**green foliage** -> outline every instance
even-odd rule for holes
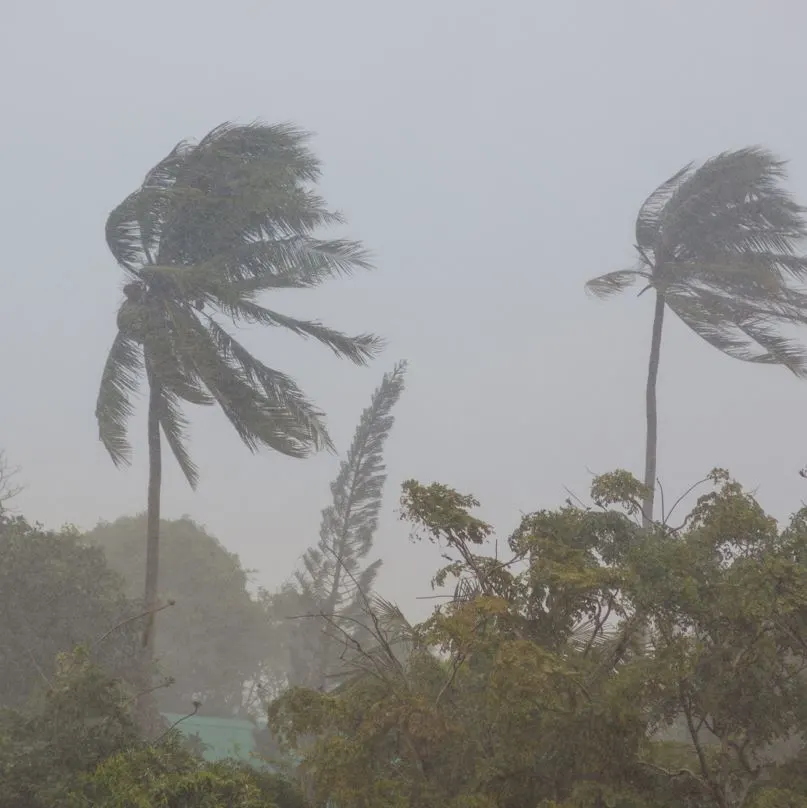
[[[93,665],[86,649],[78,648],[74,653],[61,655],[51,684],[32,699],[24,711],[6,710],[0,714],[0,808],[135,808],[161,806],[168,808],[222,808],[236,805],[259,808],[303,808],[304,802],[296,787],[279,776],[260,772],[230,760],[208,764],[195,754],[173,729],[151,742],[144,741],[137,728],[132,711],[140,696]]]
[[[187,451],[184,404],[218,405],[250,450],[266,447],[297,458],[330,443],[320,414],[289,376],[259,362],[221,323],[221,316],[236,326],[255,323],[283,328],[325,344],[338,355],[362,365],[379,349],[379,339],[369,334],[350,337],[314,321],[298,320],[267,308],[258,301],[261,293],[281,289],[313,287],[332,277],[369,267],[368,256],[356,241],[317,239],[315,229],[342,221],[310,187],[319,178],[319,164],[306,145],[307,134],[288,126],[224,124],[216,128],[196,144],[181,142],[145,176],[144,182],[109,215],[106,228],[107,245],[128,279],[118,317],[118,330],[103,372],[96,410],[101,439],[116,465],[130,462],[127,423],[133,409],[132,398],[146,376],[157,403],[156,413],[162,432],[190,485],[195,486],[198,472]]]
[[[413,650],[405,661],[378,658],[332,694],[293,689],[270,706],[270,724],[282,744],[300,755],[315,798],[349,806],[486,806],[510,808],[532,805],[583,808],[599,806],[726,808],[803,805],[807,791],[801,736],[807,729],[807,514],[800,511],[783,531],[727,473],[717,470],[681,527],[660,526],[649,532],[636,525],[634,504],[642,497],[642,486],[623,471],[596,479],[593,488],[596,508],[567,507],[527,515],[508,542],[513,557],[500,561],[477,550],[490,528],[468,512],[476,500],[441,486],[405,485],[404,514],[448,551],[449,572],[470,584],[413,631]],[[645,627],[644,647],[638,647],[637,626]]]
[[[34,686],[48,682],[54,674],[54,661],[59,653],[71,651],[76,644],[90,645],[93,660],[115,675],[130,678],[136,671],[138,621],[124,622],[139,614],[139,607],[125,598],[124,583],[107,564],[102,552],[84,542],[75,530],[67,528],[55,533],[30,524],[23,517],[0,514],[0,653],[0,705],[15,708],[25,705]]]
[[[156,746],[136,746],[109,757],[71,793],[67,801],[68,808],[176,808],[296,808],[305,808],[303,798],[291,784],[276,775],[260,773],[248,767],[231,762],[207,763],[183,749],[175,736],[170,736]]]
[[[175,604],[160,614],[160,631],[156,638],[156,654],[161,669],[174,680],[173,684],[156,692],[157,701],[163,711],[185,714],[191,711],[193,698],[198,695],[202,702],[200,713],[226,716],[241,712],[249,706],[244,703],[245,687],[258,676],[266,654],[271,652],[271,637],[262,607],[247,591],[248,578],[237,557],[225,549],[218,540],[188,518],[161,521],[161,594],[164,600],[173,600]],[[103,549],[110,566],[125,579],[127,592],[133,599],[142,593],[146,549],[144,545],[145,516],[121,518],[112,523],[102,523],[85,535],[86,542]]]
[[[51,683],[32,699],[26,709],[19,711],[6,710],[0,716],[0,807],[5,808],[47,808],[63,804],[62,799],[77,778],[93,770],[103,759],[130,744],[137,742],[138,734],[131,712],[132,697],[125,687],[92,665],[87,650],[80,648],[72,653],[60,655]]]
[[[386,478],[382,452],[394,423],[392,410],[404,389],[406,362],[401,362],[385,375],[362,414],[350,447],[331,486],[332,503],[323,511],[319,542],[302,556],[303,569],[277,594],[264,596],[268,610],[285,625],[278,633],[284,635],[288,655],[285,683],[318,688],[332,686],[345,669],[346,645],[364,640],[361,624],[381,560],[362,567],[362,562],[369,554],[378,524]],[[308,615],[311,619],[288,622],[288,618]],[[353,655],[349,647],[346,656]]]

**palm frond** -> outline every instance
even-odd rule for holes
[[[615,294],[620,293],[634,284],[638,278],[648,276],[639,270],[631,269],[613,271],[589,280],[586,284],[586,291],[596,297],[603,299]]]
[[[694,163],[689,163],[660,185],[644,202],[641,207],[636,221],[635,232],[636,244],[641,253],[655,252],[659,238],[662,214],[666,205],[682,183],[690,176]]]
[[[143,307],[146,311],[146,325],[142,338],[145,358],[149,370],[158,386],[171,395],[192,404],[201,405],[210,405],[214,402],[211,397],[205,390],[201,379],[192,366],[188,365],[183,354],[182,347],[178,340],[177,315],[183,316],[181,306],[176,306],[170,298],[164,298]]]
[[[750,322],[740,326],[741,330],[765,351],[750,360],[757,363],[782,365],[787,368],[795,375],[802,378],[807,378],[807,351],[804,346],[795,340],[777,334],[774,328],[762,322]]]
[[[273,161],[289,175],[313,183],[319,179],[321,171],[320,163],[307,146],[312,134],[288,122],[271,125],[256,121],[248,124],[224,123],[211,130],[199,143],[193,157],[205,169],[215,166],[261,161]]]
[[[688,176],[673,192],[660,217],[660,243],[656,255],[662,259],[712,257],[718,254],[765,250],[771,252],[792,254],[792,242],[805,236],[804,210],[796,204],[780,183],[786,176],[785,163],[766,150],[755,146],[717,155]]]
[[[372,334],[365,334],[350,336],[330,328],[317,321],[302,320],[284,315],[247,300],[241,300],[222,307],[237,322],[256,323],[284,328],[300,336],[313,338],[326,345],[338,356],[346,358],[359,365],[365,365],[380,352],[384,346],[384,340]]]
[[[132,396],[137,393],[144,369],[141,346],[123,334],[118,332],[111,347],[103,370],[96,408],[96,416],[99,428],[99,435],[113,462],[117,466],[130,464],[131,448],[128,439],[127,422],[133,411]]]
[[[207,320],[209,332],[223,355],[236,363],[250,384],[261,388],[270,406],[287,411],[303,428],[309,436],[315,450],[323,448],[332,449],[333,445],[324,422],[324,413],[310,403],[302,391],[290,377],[265,365],[257,359],[210,316]]]
[[[288,456],[300,458],[307,456],[317,443],[308,426],[299,422],[289,410],[269,401],[263,391],[253,386],[240,368],[219,351],[217,342],[205,326],[192,315],[176,310],[175,319],[178,325],[176,336],[185,363],[204,384],[248,448],[253,452],[265,446]]]
[[[263,280],[263,284],[251,287],[256,291],[281,288],[310,288],[336,276],[347,276],[357,269],[372,269],[371,256],[359,242],[338,239],[332,240],[320,240],[307,235],[294,234],[269,240],[248,240],[235,244],[231,250],[217,255],[208,262],[215,268],[218,275],[232,281]]]
[[[667,293],[665,297],[668,306],[696,334],[722,353],[745,362],[768,364],[782,364],[798,376],[807,374],[807,351],[795,341],[782,336],[774,331],[778,320],[771,318],[766,322],[756,314],[757,310],[736,300],[720,299],[714,294],[705,302],[700,298],[691,294]]]
[[[157,393],[159,397],[159,408],[158,415],[160,426],[168,444],[182,472],[192,489],[196,489],[198,482],[198,468],[191,458],[187,449],[187,436],[188,422],[181,410],[180,401],[176,395],[158,386]]]
[[[307,134],[288,125],[268,126],[259,123],[242,126],[227,123],[213,130],[187,155],[177,178],[177,187],[200,190],[202,195],[191,204],[176,208],[163,232],[158,262],[192,264],[203,263],[249,240],[273,240],[281,237],[312,233],[316,228],[341,223],[342,217],[328,209],[323,199],[307,186],[319,178],[319,162],[306,146]]]

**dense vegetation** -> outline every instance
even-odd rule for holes
[[[589,281],[589,290],[608,296],[640,278],[656,296],[647,391],[646,465],[642,482],[623,469],[595,478],[589,498],[526,514],[505,542],[474,514],[477,499],[440,483],[405,482],[399,509],[416,539],[437,544],[446,563],[432,574],[437,605],[428,619],[414,625],[375,588],[381,561],[372,556],[386,482],[383,454],[406,377],[403,361],[383,376],[341,461],[319,529],[278,591],[255,590],[239,559],[192,519],[160,519],[163,439],[192,486],[199,474],[187,451],[184,405],[218,405],[249,449],[267,448],[297,457],[332,446],[322,414],[286,374],[263,364],[234,338],[242,323],[278,326],[315,339],[354,362],[367,362],[381,345],[374,335],[350,336],[264,307],[263,293],[286,288],[307,288],[370,263],[358,241],[320,239],[317,228],[340,221],[313,189],[320,169],[301,132],[291,127],[225,124],[195,144],[181,142],[109,216],[107,242],[127,281],[96,407],[101,439],[117,465],[128,461],[127,419],[141,383],[148,392],[149,482],[144,513],[80,530],[49,531],[14,512],[15,472],[0,454],[0,808],[223,808],[227,806],[380,808],[807,808],[807,508],[780,525],[727,472],[717,468],[668,510],[656,511],[656,389],[664,312],[669,309],[712,346],[743,361],[781,365],[805,376],[805,352],[786,329],[807,323],[807,261],[797,250],[807,231],[805,212],[784,190],[784,163],[761,148],[724,153],[696,169],[689,165],[658,188],[641,207],[635,231],[639,266]],[[269,721],[257,737],[267,765],[204,758],[200,742],[181,731],[183,720],[235,717]]]

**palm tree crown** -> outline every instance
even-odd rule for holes
[[[188,453],[182,404],[219,405],[246,445],[254,451],[263,446],[297,458],[330,444],[321,412],[312,405],[290,377],[259,362],[220,322],[221,316],[235,325],[254,323],[282,327],[304,337],[312,337],[355,363],[364,364],[381,346],[374,335],[349,336],[316,322],[291,318],[263,306],[258,297],[268,290],[312,287],[333,276],[371,266],[359,242],[314,238],[315,229],[342,221],[310,188],[319,175],[319,163],[305,145],[307,134],[290,126],[223,124],[196,144],[181,142],[148,173],[142,185],[112,212],[105,227],[108,246],[128,278],[118,316],[118,330],[103,372],[96,412],[101,439],[116,465],[130,462],[127,421],[132,412],[132,399],[145,375],[158,402],[159,426],[190,485],[197,483],[197,470]]]
[[[785,176],[785,163],[764,149],[753,147],[720,154],[695,170],[690,163],[661,185],[643,203],[636,222],[637,267],[605,274],[588,282],[587,290],[602,298],[624,290],[640,279],[663,296],[665,305],[701,338],[727,355],[749,362],[783,365],[801,377],[807,374],[807,355],[800,344],[782,334],[782,327],[807,322],[807,297],[800,285],[807,277],[807,260],[795,254],[796,243],[807,235],[804,211],[780,185]]]

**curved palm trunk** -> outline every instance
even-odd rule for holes
[[[644,481],[647,491],[642,508],[642,526],[647,529],[652,523],[657,472],[657,429],[658,421],[656,393],[665,305],[665,300],[662,292],[657,290],[646,389],[646,416],[647,424]]]
[[[159,418],[160,396],[159,384],[149,374],[150,389],[148,415],[149,476],[148,483],[147,508],[145,591],[144,595],[145,607],[148,613],[143,635],[143,645],[146,650],[147,663],[153,660],[155,630],[154,632],[155,611],[157,607],[157,591],[159,567],[159,540],[161,477],[161,442]]]

